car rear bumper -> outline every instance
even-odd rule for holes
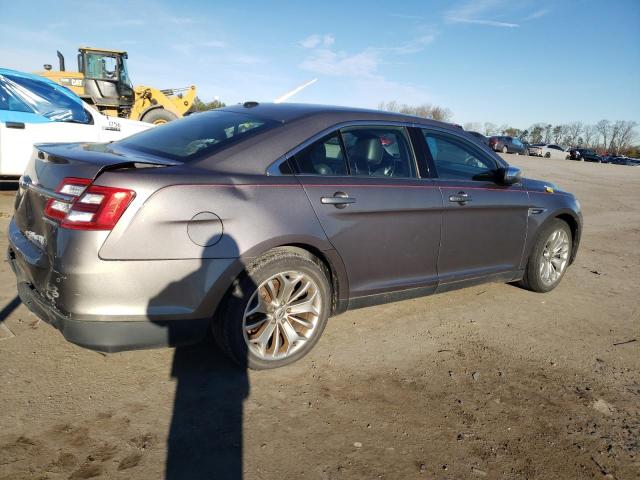
[[[197,342],[205,337],[212,318],[218,305],[232,281],[243,268],[239,259],[193,259],[162,261],[102,261],[95,255],[82,255],[74,250],[60,258],[50,258],[51,253],[40,249],[20,231],[12,220],[9,229],[9,246],[7,250],[7,260],[16,276],[18,292],[22,301],[36,316],[58,329],[68,341],[95,350],[107,352],[178,345]]]
[[[206,336],[209,324],[209,319],[183,319],[152,322],[148,321],[88,321],[64,315],[48,302],[26,282],[20,282],[17,287],[20,299],[37,317],[59,330],[68,341],[86,348],[103,352],[114,352],[137,349],[181,345],[198,342]]]

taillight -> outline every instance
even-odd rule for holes
[[[68,177],[61,182],[56,190],[57,193],[61,193],[70,196],[74,200],[82,194],[91,182],[89,179]],[[45,209],[45,215],[56,220],[62,220],[71,209],[73,201],[69,202],[53,199],[49,199],[46,204]]]
[[[491,144],[495,144],[497,143],[497,139],[490,139],[489,142]]]
[[[64,228],[84,230],[112,230],[134,197],[136,192],[130,190],[96,185],[91,185],[90,179],[66,178],[57,189],[57,193],[62,193],[72,197],[70,202],[53,199],[48,200],[45,210],[45,214],[52,219],[60,220],[60,226]]]

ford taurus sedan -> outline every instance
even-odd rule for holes
[[[550,183],[521,178],[520,171],[458,128],[447,124],[400,114],[335,107],[251,102],[185,118],[110,144],[39,144],[20,183],[9,231],[8,259],[16,275],[20,298],[37,316],[56,327],[71,342],[104,352],[196,342],[209,332],[236,362],[257,369],[282,366],[303,357],[319,339],[329,317],[349,309],[437,293],[485,282],[515,282],[538,293],[555,289],[575,257],[581,234],[581,212],[575,197]]]

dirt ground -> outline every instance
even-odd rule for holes
[[[232,367],[211,345],[102,355],[68,344],[61,335],[18,306],[0,326],[0,479],[161,479],[233,478],[260,479],[536,479],[639,479],[640,397],[640,168],[510,156],[506,156],[530,177],[547,179],[575,193],[583,206],[585,224],[581,250],[561,285],[550,294],[535,294],[510,285],[491,284],[445,294],[349,312],[331,320],[315,351],[298,363],[276,371],[248,372]],[[0,308],[15,299],[14,279],[6,262],[0,266]],[[0,191],[0,229],[6,233],[13,193]],[[7,237],[3,233],[0,248],[4,252]]]

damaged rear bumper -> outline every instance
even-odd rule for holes
[[[18,294],[22,302],[39,318],[59,330],[68,341],[93,350],[107,352],[180,345],[201,341],[207,335],[212,315],[223,291],[218,281],[232,261],[218,260],[207,268],[201,268],[181,281],[164,286],[156,270],[168,267],[161,262],[103,262],[98,259],[86,266],[77,266],[57,275],[52,282],[55,288],[38,289],[38,280],[52,270],[42,250],[20,232],[12,220],[9,231],[9,245],[6,258],[16,276]],[[174,268],[188,271],[193,268],[191,263],[180,264],[174,264]],[[121,277],[135,277],[135,282],[123,286]],[[140,291],[143,286],[158,292],[155,299],[146,291]],[[114,296],[119,296],[120,304],[113,301]],[[142,287],[134,288],[137,283]]]
[[[37,317],[59,330],[68,341],[89,349],[104,352],[114,352],[137,349],[181,345],[198,342],[203,339],[206,335],[209,324],[209,319],[187,319],[151,322],[147,321],[90,321],[79,319],[73,319],[61,313],[52,306],[27,282],[19,282],[17,286],[20,299]]]

